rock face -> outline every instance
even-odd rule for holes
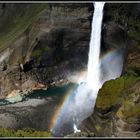
[[[60,98],[54,97],[47,97],[49,98],[39,99],[32,99],[21,102],[18,102],[18,103],[1,106],[0,107],[0,127],[5,128],[10,128],[16,130],[26,128],[31,128],[36,130],[45,131],[49,131],[49,127],[52,116],[56,106],[59,101],[60,103]]]
[[[136,71],[136,73],[139,73],[139,61],[140,63],[139,54],[139,45],[140,38],[139,40],[140,32],[140,20],[139,16],[140,12],[139,13],[140,5],[135,3],[131,4],[127,3],[128,4],[107,4],[105,5],[104,20],[104,24],[107,25],[108,25],[108,23],[112,22],[118,25],[118,27],[119,27],[124,30],[124,36],[119,36],[122,34],[119,32],[118,36],[116,32],[116,38],[113,42],[115,43],[111,45],[110,46],[113,47],[114,45],[114,44],[118,44],[119,41],[121,47],[121,43],[119,40],[119,39],[124,38],[126,38],[125,41],[127,51],[126,52],[124,70],[125,72],[130,73],[133,71]],[[110,41],[112,42],[111,40],[107,40],[110,42]],[[116,43],[115,41],[116,39]]]
[[[90,37],[90,25],[93,8],[93,4],[1,4],[1,9],[0,13],[2,18],[0,19],[1,21],[0,28],[2,36],[0,43],[0,78],[1,94],[0,98],[3,98],[10,94],[12,90],[18,90],[23,91],[28,90],[32,90],[31,86],[32,87],[37,84],[41,84],[48,87],[51,83],[60,81],[62,83],[67,81],[67,75],[71,75],[71,73],[86,68],[88,54],[88,50]]]
[[[14,130],[17,130],[27,128],[42,131],[50,131],[53,126],[53,125],[55,118],[54,116],[56,115],[59,109],[61,109],[60,107],[62,103],[62,99],[64,99],[66,95],[66,93],[73,89],[73,87],[76,85],[72,84],[66,84],[65,86],[61,87],[54,87],[50,88],[46,91],[47,90],[37,90],[30,94],[25,96],[25,95],[21,97],[21,102],[20,99],[17,103],[17,101],[19,98],[18,94],[19,95],[18,91],[12,91],[11,95],[12,94],[16,95],[14,99],[13,95],[8,96],[5,100],[0,100],[0,127],[5,128],[10,128]]]
[[[123,71],[121,77],[116,79],[105,82],[102,87],[99,91],[96,102],[95,108],[92,115],[88,118],[84,120],[80,126],[81,130],[88,133],[93,132],[95,133],[95,136],[99,136],[103,137],[107,136],[112,137],[140,137],[140,106],[139,108],[140,102],[140,91],[139,87],[140,81],[140,71],[139,67],[140,57],[139,49],[140,43],[139,45],[140,39],[137,37],[139,36],[140,24],[139,12],[140,6],[139,4],[106,4],[104,14],[104,24],[105,26],[103,32],[103,36],[105,48],[110,47],[108,48],[112,49],[123,46],[123,44],[126,49],[125,54],[125,58]]]
[[[65,136],[65,138],[70,138],[71,137],[75,138],[76,137],[81,137],[79,138],[83,137],[82,138],[90,137],[94,137],[95,136],[94,133],[80,132],[79,132]]]
[[[88,119],[84,120],[83,125],[82,123],[81,128],[83,131],[90,132],[95,132],[96,137],[97,136],[107,136],[111,137],[113,136],[118,137],[116,136],[123,137],[134,137],[139,136],[139,127],[140,129],[139,121],[139,117],[138,117],[140,112],[139,107],[139,98],[140,100],[139,92],[139,88],[137,87],[139,84],[139,78],[135,76],[123,76],[115,80],[111,80],[105,83],[101,89],[99,91],[98,96],[96,101],[96,105],[93,113]],[[133,127],[137,127],[134,130]]]
[[[87,66],[88,50],[89,46],[92,16],[94,8],[92,4],[0,4],[0,36],[1,34],[0,44],[0,98],[4,98],[13,95],[11,91],[19,91],[19,93],[24,94],[34,89],[43,88],[56,84],[62,84],[68,82],[68,76],[79,70],[85,70]],[[115,4],[106,3],[104,13],[102,36],[102,55],[106,52],[118,48],[125,48],[125,58],[123,71],[120,78],[106,82],[100,90],[97,99],[93,114],[82,123],[80,127],[83,132],[71,136],[93,136],[128,137],[136,137],[140,136],[140,77],[140,38],[140,4]],[[11,106],[2,106],[0,110],[0,125],[13,128],[25,127],[26,124],[38,130],[46,130],[48,122],[45,117],[50,115],[51,109],[54,109],[54,103],[47,102],[44,98],[37,106],[21,103]],[[53,108],[45,108],[49,104]],[[37,115],[39,114],[44,114],[41,116]],[[38,123],[40,120],[45,120]],[[33,118],[31,120],[27,118]]]

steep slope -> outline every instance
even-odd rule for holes
[[[89,42],[90,28],[92,5],[90,4],[26,4],[6,4],[1,6],[3,7],[1,13],[2,18],[0,19],[1,21],[0,28],[2,36],[0,40],[0,76],[1,94],[0,98],[4,98],[10,94],[21,94],[25,92],[31,91],[33,89],[47,87],[60,81],[62,83],[67,81],[67,76],[74,72],[81,70],[86,68],[88,47]]]
[[[94,131],[95,136],[124,137],[140,137],[140,120],[139,116],[140,112],[139,108],[140,100],[140,92],[139,88],[140,80],[140,68],[139,70],[140,62],[140,55],[139,51],[140,47],[140,41],[139,37],[140,23],[139,13],[140,5],[138,4],[106,4],[105,10],[104,23],[105,28],[103,30],[103,36],[105,48],[109,47],[111,49],[121,46],[123,37],[120,37],[121,34],[119,30],[122,29],[124,36],[124,44],[126,49],[125,53],[125,57],[124,66],[121,77],[116,79],[105,82],[101,89],[99,91],[96,102],[95,108],[92,115],[81,123],[81,130],[89,133]],[[114,25],[116,26],[114,29]]]

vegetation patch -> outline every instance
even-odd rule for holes
[[[42,56],[43,53],[48,52],[52,49],[50,48],[49,48],[46,42],[42,42],[41,44],[36,46],[33,51],[31,55],[31,58],[37,59]]]
[[[36,20],[39,16],[47,7],[47,5],[45,4],[33,4],[32,6],[28,7],[27,8],[27,4],[25,8],[24,6],[20,9],[19,13],[21,13],[14,18],[13,19],[9,19],[9,21],[7,21],[5,25],[3,25],[0,29],[1,30],[0,35],[1,36],[0,41],[0,50],[3,49],[11,42],[22,33],[28,28],[31,23]]]
[[[34,52],[33,50],[32,57],[37,58],[40,56],[41,56],[42,51],[40,50],[35,50]]]
[[[98,124],[96,124],[95,127],[98,133],[99,132],[101,131],[101,126]]]
[[[42,131],[38,131],[32,130],[27,128],[22,130],[17,130],[17,131],[9,129],[4,128],[0,128],[0,137],[52,137],[50,132]]]
[[[139,97],[140,97],[139,93],[135,92],[133,92],[126,97],[128,98],[125,98],[121,107],[118,111],[117,114],[122,114],[118,116],[123,119],[129,123],[133,123],[135,122],[138,117],[139,119],[140,113],[140,106]]]
[[[135,106],[129,103],[126,102],[128,101],[124,102],[124,110],[122,110],[125,117],[139,117],[140,115],[140,103],[136,104]]]
[[[137,80],[138,80],[138,77],[137,77],[133,75],[128,75],[130,76],[123,76],[114,80],[107,81],[99,91],[97,98],[96,103],[97,108],[99,108],[103,110],[105,110],[111,108],[111,107],[117,105],[115,104],[119,103],[119,99],[122,97],[123,91],[131,85]]]

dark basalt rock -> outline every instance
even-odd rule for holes
[[[0,4],[0,36],[1,34],[0,44],[0,98],[4,98],[14,90],[18,90],[23,91],[27,90],[32,90],[35,85],[42,84],[47,87],[61,80],[68,82],[67,75],[80,70],[84,70],[87,66],[89,45],[91,28],[92,17],[94,9],[93,4],[48,4],[43,6],[43,4],[39,5],[27,4]],[[140,136],[139,117],[140,116],[139,111],[140,106],[139,105],[139,83],[138,79],[140,74],[140,37],[140,4],[117,4],[106,3],[104,13],[102,36],[102,54],[114,49],[123,47],[126,48],[124,66],[122,76],[118,79],[105,83],[99,93],[93,114],[81,124],[81,129],[86,137],[92,132],[94,132],[95,136],[108,136],[135,137]],[[8,111],[12,109],[17,111],[20,114],[18,119],[12,118],[15,122],[15,125],[18,120],[21,127],[30,122],[30,126],[39,129],[46,129],[43,122],[40,126],[34,122],[40,121],[40,119],[45,119],[37,115],[33,120],[33,122],[27,120],[28,116],[33,117],[37,114],[42,113],[42,109],[37,111],[38,107],[33,109],[34,114],[30,115],[27,110],[27,108],[22,108],[7,107],[9,108],[2,107],[0,111],[4,119],[7,119],[4,110]],[[24,113],[28,114],[26,119],[24,119]],[[83,133],[80,133],[76,136],[83,136]],[[4,127],[6,122],[1,120]],[[110,85],[112,89],[106,87],[106,85]],[[30,113],[32,108],[28,107]],[[20,127],[18,126],[14,126],[14,122],[12,127]],[[49,115],[45,111],[45,115]],[[126,84],[124,89],[125,82]]]
[[[65,138],[69,138],[73,137],[73,138],[77,137],[84,138],[91,137],[95,137],[95,134],[92,132],[88,133],[86,132],[78,132],[76,133],[75,133],[65,136]]]
[[[1,86],[2,89],[0,98],[2,98],[9,94],[13,89],[20,90],[22,91],[32,87],[36,83],[40,83],[49,86],[51,83],[60,81],[61,80],[67,80],[67,75],[72,73],[86,68],[87,64],[88,52],[90,36],[92,10],[93,4],[78,4],[48,4],[44,5],[38,4],[32,5],[28,4],[18,4],[18,8],[16,9],[17,4],[6,4],[5,8],[1,12],[2,17],[1,20],[0,29],[5,28],[6,29],[2,31],[6,34],[2,37],[6,40],[7,34],[10,34],[10,28],[7,32],[5,23],[7,22],[13,26],[12,31],[15,37],[15,38],[8,36],[9,42],[1,42],[0,44],[1,52],[0,51],[2,61],[6,62],[7,67],[3,68],[0,72],[0,76]],[[19,22],[17,25],[12,22],[14,18],[12,14],[16,11],[20,11],[16,13],[17,21],[22,22],[19,29],[20,33],[16,31],[19,25]],[[32,84],[30,84],[25,88],[26,81],[30,80]],[[22,20],[27,19],[31,22],[30,23],[26,23]],[[32,10],[37,11],[36,18],[32,11]],[[28,19],[28,16],[34,17],[34,19]],[[10,81],[6,85],[6,87],[4,86],[6,81]],[[20,10],[21,5],[23,10],[24,11]],[[7,18],[10,17],[11,21]],[[5,70],[3,74],[3,69]]]
[[[139,14],[140,4],[106,4],[104,10],[104,18],[103,22],[104,24],[103,33],[103,37],[104,51],[108,51],[107,48],[112,49],[123,46],[126,48],[124,66],[123,71],[121,77],[116,79],[112,81],[112,80],[105,82],[101,89],[99,91],[96,101],[95,110],[94,108],[93,114],[83,121],[83,122],[80,126],[81,130],[86,132],[90,131],[95,133],[96,136],[100,136],[107,137],[105,136],[114,137],[139,137],[140,131],[139,112],[140,114],[139,106],[140,102],[139,89],[139,78],[140,74],[139,70],[140,62],[139,55],[140,57],[139,49],[140,43],[139,45],[140,39],[137,37],[139,36],[140,22]]]
[[[135,80],[130,80],[126,79],[126,83],[123,89],[121,89],[118,94],[116,89],[116,93],[112,93],[109,91],[107,83],[104,84],[97,97],[97,100],[95,108],[93,114],[88,118],[84,120],[80,127],[82,131],[90,132],[94,132],[96,136],[121,137],[137,137],[139,134],[140,125],[138,124],[140,123],[139,116],[140,110],[139,106],[140,104],[139,87],[140,81],[136,79],[140,78],[136,78]],[[108,110],[109,105],[106,105],[110,102],[112,102],[113,99],[113,103],[114,104],[110,104],[110,110]],[[100,103],[100,98],[104,98],[105,100],[101,99],[103,103]],[[117,80],[113,80],[112,82],[115,83],[116,81]],[[116,86],[114,84],[114,88],[117,87],[118,83]],[[111,86],[111,82],[112,81],[108,81],[110,84]],[[121,81],[121,78],[117,79]],[[110,95],[111,99],[108,98]],[[107,98],[107,94],[109,95]],[[106,98],[105,96],[106,93]],[[114,101],[113,98],[115,99]],[[114,109],[112,108],[115,107]]]

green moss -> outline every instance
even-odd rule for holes
[[[0,137],[51,137],[51,134],[49,132],[43,131],[37,131],[29,129],[18,130],[16,131],[9,129],[4,128],[0,128]]]
[[[126,68],[125,66],[125,71],[126,75],[131,75],[138,76],[138,72],[137,74],[134,70],[134,68],[132,64],[127,64]]]
[[[42,53],[50,51],[50,49],[47,45],[46,43],[41,45],[40,45],[35,48],[34,49],[31,55],[31,57],[35,58],[36,59],[40,57]]]
[[[129,87],[136,81],[140,79],[140,77],[139,77],[136,75],[125,75],[124,77],[123,75],[124,83],[124,89],[128,88]]]
[[[14,131],[13,131],[9,129],[9,130],[4,128],[0,128],[0,137],[14,137],[14,134],[13,136]]]
[[[119,100],[122,96],[122,92],[138,79],[139,78],[133,75],[130,76],[123,76],[114,80],[107,81],[99,91],[97,98],[96,105],[97,107],[102,109],[104,110],[108,109],[113,106],[117,104],[119,101]]]
[[[33,50],[32,57],[37,58],[40,56],[41,56],[42,51],[40,50],[35,50],[34,52]]]
[[[101,89],[100,91],[99,89],[98,98],[97,96],[96,106],[99,108],[105,109],[108,108],[114,104],[115,104],[117,98],[123,89],[124,85],[124,79],[122,78],[120,79],[115,80],[117,81],[113,80],[109,81],[105,83]]]
[[[128,118],[127,121],[130,125],[131,124],[135,122],[133,118]]]
[[[132,122],[133,121],[132,118],[137,117],[139,117],[140,115],[140,103],[138,103],[134,105],[135,104],[130,101],[131,100],[126,99],[123,103],[123,105],[121,109],[120,110],[122,114],[123,118],[127,119],[127,120],[130,124],[130,120]]]
[[[102,131],[101,130],[101,126],[98,124],[96,124],[95,127],[98,132]]]
[[[42,12],[46,9],[47,5],[45,4],[35,4],[30,7],[31,8],[26,8],[26,9],[23,13],[22,15],[18,16],[12,20],[11,20],[4,25],[2,26],[0,34],[1,38],[0,39],[0,50],[3,49],[11,42],[22,33],[28,28],[31,23],[33,23],[33,21],[37,19]],[[23,7],[24,8],[20,10],[22,10],[25,8]]]
[[[44,47],[44,51],[49,51],[50,49],[46,44]]]

